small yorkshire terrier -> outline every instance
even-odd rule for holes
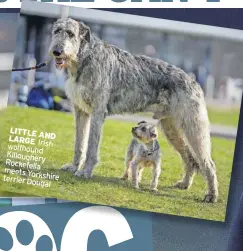
[[[150,186],[150,190],[157,191],[158,181],[159,177],[161,173],[161,161],[162,153],[160,149],[160,146],[157,139],[158,135],[158,131],[156,126],[149,124],[145,121],[142,121],[137,124],[137,126],[132,128],[132,132],[133,138],[130,143],[127,150],[125,163],[126,167],[125,172],[122,179],[127,180],[131,171],[132,185],[133,187],[139,189],[139,183],[141,183],[142,173],[145,167],[152,167],[152,178]]]

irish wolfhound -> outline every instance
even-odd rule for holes
[[[72,164],[64,166],[63,170],[75,172],[75,176],[89,178],[93,175],[93,170],[98,161],[98,151],[102,128],[106,115],[141,112],[155,104],[157,108],[155,115],[160,120],[160,126],[163,130],[168,140],[180,154],[185,164],[185,174],[183,179],[176,184],[179,189],[188,189],[192,183],[195,171],[200,171],[206,179],[208,188],[204,202],[217,202],[218,188],[215,165],[211,157],[211,146],[207,111],[202,90],[198,84],[182,70],[161,60],[132,54],[107,43],[98,38],[90,32],[90,28],[83,23],[69,18],[57,20],[54,24],[50,53],[54,56],[57,68],[62,69],[66,77],[66,91],[73,104],[76,124],[76,134],[74,158]]]
[[[162,154],[161,152],[159,143],[157,139],[158,135],[158,132],[156,127],[145,122],[146,121],[140,121],[137,126],[132,128],[132,132],[133,138],[130,143],[127,150],[126,154],[125,167],[125,172],[122,179],[126,180],[130,176],[129,173],[131,173],[132,183],[132,187],[139,189],[139,184],[142,180],[142,174],[145,167],[152,167],[152,179],[150,185],[150,190],[157,191],[158,181],[160,176],[161,170],[161,158]]]

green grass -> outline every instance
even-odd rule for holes
[[[125,150],[131,140],[131,136],[130,132],[132,123],[107,120],[104,125],[100,156],[100,162],[98,166],[95,170],[94,177],[90,180],[78,179],[71,174],[58,171],[61,166],[67,162],[71,162],[73,154],[73,141],[74,135],[72,114],[58,112],[41,110],[9,107],[0,118],[0,125],[2,125],[0,139],[1,144],[0,149],[1,154],[0,159],[0,178],[3,180],[7,147],[10,127],[15,127],[32,129],[40,131],[55,132],[57,136],[54,142],[55,146],[49,149],[46,148],[44,155],[49,159],[42,168],[42,172],[48,171],[60,173],[60,182],[52,182],[51,188],[43,188],[21,184],[1,182],[1,191],[15,192],[32,195],[40,195],[50,198],[60,198],[69,200],[86,202],[155,212],[169,214],[207,219],[211,220],[224,221],[231,173],[235,141],[228,140],[217,138],[212,138],[213,148],[213,159],[216,161],[219,184],[219,201],[215,204],[206,204],[201,202],[205,192],[205,183],[201,176],[197,175],[193,186],[187,191],[182,191],[172,188],[172,185],[182,177],[183,173],[182,164],[179,157],[161,134],[159,139],[163,153],[162,162],[163,172],[160,179],[159,186],[159,191],[156,195],[148,191],[148,188],[151,175],[151,170],[145,170],[143,181],[141,187],[141,191],[137,191],[132,189],[129,182],[117,179],[123,174],[124,166],[124,156]]]
[[[208,111],[209,119],[212,124],[215,124],[227,126],[238,127],[238,123],[239,119],[240,109],[236,108],[226,109],[220,109],[209,107],[208,106]]]
[[[226,126],[229,126],[237,128],[238,126],[238,122],[239,118],[240,110],[239,108],[228,108],[224,109],[222,108],[208,107],[208,113],[209,119],[211,124]],[[138,115],[144,116],[148,117],[147,116],[151,117],[152,113],[147,112],[149,113],[142,112],[144,113],[139,113]]]

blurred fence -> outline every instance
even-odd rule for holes
[[[60,17],[70,16],[76,19],[86,22],[94,33],[101,38],[121,48],[136,54],[143,54],[154,57],[160,58],[183,69],[189,74],[194,75],[197,80],[203,89],[208,103],[212,104],[228,106],[240,106],[243,86],[243,52],[242,48],[243,42],[243,31],[210,26],[159,19],[136,16],[89,9],[75,8],[53,4],[24,1],[22,5],[21,16],[19,20],[19,27],[17,37],[17,44],[15,52],[14,67],[23,67],[35,64],[35,62],[42,62],[46,60],[48,56],[48,49],[50,42],[52,25],[55,20]],[[31,88],[35,82],[41,81],[60,88],[64,87],[64,80],[60,74],[56,72],[54,64],[50,64],[45,70],[39,72],[38,78],[34,72],[13,75],[12,79],[12,83],[22,83],[26,84]],[[12,96],[14,102],[14,93]]]

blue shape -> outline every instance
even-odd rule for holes
[[[119,244],[109,247],[107,241],[105,234],[101,230],[96,230],[91,233],[89,237],[88,244],[88,251],[122,251],[127,250],[152,251],[152,234],[151,236],[152,231],[151,220],[149,216],[151,214],[135,211],[131,211],[124,209],[118,211],[120,211],[125,217],[130,227],[133,234],[133,238]]]
[[[117,3],[126,2],[126,0],[112,0],[112,1]]]
[[[99,230],[95,230],[90,234],[88,244],[88,251],[105,251],[109,250],[113,251],[112,247],[110,248],[109,248],[106,237],[103,232]]]
[[[40,83],[35,87],[32,88],[29,93],[28,96],[27,102],[26,102],[28,106],[31,106],[39,108],[48,109],[52,109],[54,105],[52,96],[44,87],[42,81],[42,86]]]
[[[44,251],[42,250],[48,251],[52,251],[53,247],[53,244],[51,238],[49,236],[43,235],[43,236],[39,238],[36,244],[36,251]]]
[[[152,242],[152,228],[151,213],[147,213],[133,210],[121,209],[115,208],[121,212],[126,219],[131,229],[134,238],[111,247],[108,246],[106,237],[103,232],[99,230],[93,231],[89,237],[88,246],[88,251],[129,251],[133,250],[146,251],[153,251]],[[30,212],[38,216],[43,220],[44,220],[49,227],[53,235],[55,242],[53,241],[52,245],[57,247],[59,251],[63,235],[63,230],[72,216],[81,209],[92,206],[91,204],[79,203],[48,203],[48,204],[28,206],[18,206],[18,211],[25,211]],[[52,251],[52,249],[48,249],[52,243],[45,237],[39,239],[33,251]],[[20,231],[26,237],[33,234],[23,228],[23,222],[18,224],[18,233],[16,234],[19,241],[21,236]],[[0,215],[1,215],[7,212],[16,211],[16,207],[0,207]],[[73,230],[78,232],[78,229]],[[1,241],[1,235],[0,237],[0,243]]]
[[[0,201],[0,206],[12,206],[12,198],[1,198]]]
[[[32,242],[34,235],[34,231],[32,225],[28,221],[24,220],[19,222],[16,228],[16,235],[19,242],[23,245],[28,245]]]
[[[45,204],[52,203],[57,203],[57,199],[47,198],[45,198]]]
[[[10,233],[5,228],[1,228],[0,226],[0,249],[8,251],[8,250],[12,249],[13,245],[13,239]]]

